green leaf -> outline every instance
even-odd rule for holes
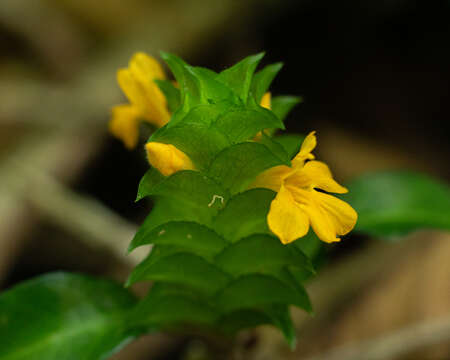
[[[425,175],[411,172],[381,172],[362,176],[348,184],[349,194],[341,197],[353,206],[358,213],[358,220],[355,230],[379,236],[393,236],[402,235],[418,229],[429,228],[445,229],[450,230],[450,190],[448,186]]]
[[[168,107],[171,113],[175,112],[181,105],[181,97],[180,90],[174,86],[172,82],[167,80],[154,80],[164,95],[167,100]]]
[[[256,274],[245,275],[233,281],[215,296],[217,304],[224,312],[230,312],[242,309],[247,309],[269,304],[289,304],[297,306],[308,311],[310,308],[309,298],[292,287],[277,279],[271,276]]]
[[[265,312],[269,315],[272,320],[273,325],[279,328],[283,334],[291,349],[294,350],[296,346],[296,330],[292,321],[290,314],[289,307],[285,305],[278,305],[274,304],[272,305],[266,306]]]
[[[174,125],[172,124],[172,120],[164,127],[158,130],[150,137],[150,141],[172,144],[177,148],[187,154],[199,170],[206,168],[217,153],[231,144],[226,135],[222,133],[211,124],[223,111],[223,104],[215,105],[202,105],[194,107],[183,119]]]
[[[233,334],[239,331],[244,329],[251,328],[261,325],[268,324],[273,324],[271,317],[262,310],[254,309],[243,309],[228,313],[227,313],[220,318],[217,323],[220,330],[226,334]]]
[[[180,87],[181,99],[184,107],[183,111],[189,110],[192,107],[200,103],[200,85],[198,80],[192,73],[189,69],[189,65],[185,63],[182,59],[172,54],[164,52],[160,52],[162,58],[167,64],[174,75]],[[171,120],[172,124],[176,118],[172,118]]]
[[[194,204],[190,204],[186,202],[178,203],[167,197],[154,197],[152,199],[154,203],[153,207],[136,234],[135,237],[140,237],[150,230],[169,221],[198,221],[197,206]],[[141,240],[133,240],[137,242]]]
[[[213,126],[222,134],[226,135],[230,143],[237,143],[251,139],[260,131],[267,129],[284,129],[283,123],[269,110],[262,108],[256,110],[240,109],[226,112],[224,115],[218,117]]]
[[[216,80],[218,74],[208,69],[203,68],[199,67],[189,67],[189,71],[198,79],[200,88],[200,96],[203,103],[215,103],[223,101],[228,101],[237,104],[239,104],[238,98],[234,92],[227,86],[221,82]]]
[[[264,53],[260,53],[255,55],[249,56],[244,59],[233,66],[223,71],[218,75],[217,80],[227,85],[241,98],[244,103],[246,104],[254,72],[257,66],[264,55]]]
[[[266,217],[269,210],[271,201],[275,198],[276,193],[271,190],[259,188],[257,189],[252,189],[236,195],[229,200],[226,207],[222,209],[214,220],[214,227],[216,231],[230,241],[234,242],[242,238],[255,233],[265,233],[269,234],[270,230],[268,229]]]
[[[195,209],[195,213],[191,214],[192,218],[188,220],[195,220],[206,224],[211,222],[212,217],[216,215],[218,211],[226,202],[228,195],[226,191],[222,189],[219,185],[198,171],[185,170],[177,172],[166,178],[148,192],[141,193],[141,197],[152,195],[160,196],[171,199],[174,203],[181,207],[187,206],[191,209]],[[167,221],[172,220],[176,219],[168,219]]]
[[[320,251],[323,243],[311,229],[310,229],[308,233],[303,237],[292,243],[292,246],[296,247],[304,253],[309,259],[314,260]]]
[[[145,325],[150,328],[155,327],[157,331],[161,328],[166,329],[176,325],[178,326],[182,325],[195,324],[212,325],[216,320],[218,315],[214,309],[201,298],[194,293],[182,287],[169,284],[155,283],[147,296],[140,302],[131,315],[129,320],[134,326],[141,325]]]
[[[258,72],[254,75],[251,87],[252,92],[256,102],[259,104],[263,96],[268,90],[273,80],[276,76],[283,66],[283,63],[279,62],[280,63],[275,63],[267,66]]]
[[[300,151],[301,145],[305,137],[304,135],[291,134],[288,134],[284,135],[280,135],[273,138],[273,140],[281,145],[287,153],[289,158],[290,159],[291,159]]]
[[[137,333],[131,330],[126,321],[128,310],[136,304],[135,298],[124,288],[110,281],[70,273],[53,273],[27,281],[16,286],[0,295],[0,359],[5,360],[27,360],[31,359],[62,360],[92,360],[105,359],[117,351],[134,337]]]
[[[273,154],[283,161],[283,163],[287,165],[291,165],[290,160],[291,158],[283,146],[272,138],[272,137],[267,135],[267,131],[261,131],[261,136],[258,142],[268,147]]]
[[[178,221],[171,221],[152,229],[141,227],[131,243],[128,251],[131,251],[137,247],[149,244],[155,244],[179,246],[194,253],[207,258],[211,258],[220,252],[228,244],[224,239],[212,230],[207,227],[194,222]]]
[[[303,101],[304,100],[300,97],[288,96],[279,96],[272,98],[271,105],[272,112],[282,121],[284,121],[284,120],[288,114],[293,108],[295,106]]]
[[[216,256],[216,264],[226,272],[234,276],[238,276],[251,273],[266,273],[275,268],[282,268],[289,265],[307,270],[313,273],[314,269],[309,259],[296,247],[283,245],[278,239],[272,236],[261,234],[255,234],[239,241],[229,246]]]
[[[164,258],[176,254],[190,252],[181,246],[169,245],[153,245],[150,252],[144,260],[142,261],[135,267],[125,283],[125,286],[128,287],[138,282],[147,280],[146,277],[147,270],[155,263]]]
[[[256,327],[260,325],[269,324],[276,326],[281,330],[292,349],[296,342],[296,336],[295,329],[291,320],[288,306],[284,305],[275,305],[267,305],[253,310],[245,309],[226,314],[217,321],[217,323],[220,329],[227,334],[233,334],[243,329]]]
[[[138,192],[137,196],[136,201],[138,201],[152,193],[153,188],[164,180],[165,180],[165,176],[160,173],[156,168],[150,168],[144,175],[139,183]]]
[[[267,169],[274,166],[286,164],[272,153],[265,145],[255,142],[244,142],[228,147],[218,154],[211,164],[208,174],[209,176],[219,182],[233,193],[243,190],[258,174]]]
[[[139,275],[132,275],[132,282],[147,280],[158,281],[187,286],[200,292],[207,295],[211,295],[226,285],[230,281],[230,276],[201,257],[190,253],[182,252],[163,257],[156,261],[151,261],[151,255],[138,266],[134,271],[139,271]]]

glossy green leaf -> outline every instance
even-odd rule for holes
[[[255,74],[252,81],[251,90],[256,102],[260,103],[262,97],[268,90],[272,82],[276,76],[283,66],[283,63],[279,62],[280,63],[275,63],[267,66],[260,71]]]
[[[289,265],[297,267],[314,272],[313,266],[308,258],[297,247],[283,245],[278,239],[272,236],[261,234],[255,234],[232,244],[222,251],[215,259],[216,264],[226,272],[234,276],[238,276],[251,273],[264,273],[274,268],[282,268]]]
[[[446,229],[450,231],[450,190],[448,186],[425,175],[411,172],[382,172],[364,175],[348,184],[349,193],[343,196],[344,200],[350,203],[358,213],[358,220],[355,230],[379,236],[393,236],[402,235],[414,230],[428,228]]]
[[[169,284],[155,283],[149,293],[139,304],[133,311],[129,320],[134,326],[140,325],[144,325],[151,328],[156,326],[156,329],[169,329],[173,326],[187,325],[196,324],[211,325],[216,321],[218,314],[212,307],[201,298],[194,293],[182,287]]]
[[[192,107],[196,105],[200,104],[200,85],[198,80],[189,70],[189,65],[185,63],[182,59],[172,54],[164,52],[160,52],[162,58],[167,64],[174,75],[180,87],[180,91],[181,99],[183,106],[188,110]],[[177,122],[177,117],[171,119],[171,123]]]
[[[257,309],[249,310],[250,309],[239,310],[226,314],[218,320],[219,327],[223,332],[233,334],[243,329],[255,327],[261,325],[270,324],[279,328],[282,332],[292,349],[296,342],[296,336],[295,329],[291,320],[288,306],[274,304],[262,306]]]
[[[153,207],[134,237],[140,237],[152,229],[169,221],[198,221],[197,206],[190,204],[186,202],[178,203],[172,200],[171,198],[154,196],[152,197]]]
[[[216,301],[219,307],[225,312],[229,312],[241,309],[245,309],[257,307],[262,305],[275,304],[287,304],[294,305],[303,309],[310,309],[310,305],[309,298],[292,287],[277,279],[271,276],[256,274],[245,275],[232,282],[216,295]]]
[[[227,136],[210,124],[216,118],[220,115],[222,109],[220,105],[201,105],[195,107],[180,121],[174,125],[170,125],[171,121],[167,126],[160,129],[151,136],[150,141],[172,144],[180,150],[187,154],[199,170],[201,170],[207,167],[216,154],[226,147],[232,144]]]
[[[273,113],[282,121],[283,121],[289,113],[295,106],[303,101],[302,97],[288,96],[277,96],[272,98],[271,107]]]
[[[215,103],[220,102],[226,100],[235,103],[239,103],[237,96],[230,88],[221,82],[216,80],[218,75],[211,70],[199,67],[189,67],[189,71],[198,79],[199,83],[200,91],[200,95],[202,103]]]
[[[273,304],[265,307],[265,313],[269,315],[272,321],[272,324],[280,329],[284,336],[291,349],[295,349],[296,343],[296,330],[290,315],[289,306]]]
[[[61,360],[92,360],[105,359],[118,350],[137,334],[131,330],[126,320],[128,310],[136,304],[135,298],[121,286],[109,281],[75,274],[63,273],[53,273],[30,280],[16,286],[0,295],[0,359],[5,360],[28,360],[32,359]]]
[[[191,214],[192,218],[188,220],[196,220],[205,223],[209,223],[213,216],[217,215],[218,210],[224,206],[228,198],[227,192],[221,188],[218,184],[201,173],[197,171],[186,170],[180,171],[166,178],[147,192],[142,192],[141,197],[152,195],[170,199],[178,206],[182,207],[187,206],[191,210],[196,210]],[[169,218],[168,221],[173,220],[179,220]]]
[[[151,250],[147,257],[136,266],[126,281],[125,286],[128,287],[138,282],[148,280],[146,277],[147,270],[157,262],[166,257],[182,253],[192,253],[182,245],[172,245],[158,244],[153,246],[152,246]]]
[[[171,81],[165,80],[155,80],[156,83],[164,95],[167,100],[167,104],[170,112],[172,113],[176,111],[181,105],[181,97],[180,90],[174,86],[174,85]]]
[[[273,137],[269,136],[268,137],[267,131],[261,131],[261,136],[258,140],[258,142],[264,145],[277,157],[281,160],[282,160],[284,164],[289,165],[291,164],[290,161],[291,158],[286,150],[283,145],[276,141],[275,141]]]
[[[149,244],[156,244],[178,246],[204,257],[211,258],[220,252],[228,243],[219,235],[208,227],[194,222],[180,221],[171,221],[154,228],[146,228],[145,224],[141,227],[128,248],[130,252],[137,247]]]
[[[289,267],[277,268],[270,268],[264,269],[264,273],[269,276],[273,277],[288,285],[295,290],[299,298],[302,298],[304,303],[302,309],[311,314],[313,313],[312,305],[307,292],[301,281],[293,275],[293,270],[300,270],[304,271],[309,274],[310,278],[312,273],[311,269],[303,268],[303,269],[297,266],[287,266]]]
[[[139,183],[138,192],[137,196],[136,201],[138,201],[152,193],[153,188],[164,180],[165,180],[166,177],[160,173],[157,169],[153,168],[150,168],[144,175]]]
[[[226,207],[220,211],[214,221],[214,227],[216,231],[230,241],[234,242],[244,237],[257,233],[265,233],[269,234],[270,230],[268,229],[266,217],[269,210],[271,201],[275,198],[276,193],[271,190],[259,188],[257,189],[252,189],[236,195],[229,200]]]
[[[306,136],[294,134],[287,134],[285,135],[280,135],[273,138],[273,140],[281,145],[284,149],[288,155],[289,159],[291,159],[300,151],[301,145],[305,137]]]
[[[133,282],[137,281],[148,280],[164,282],[188,286],[206,295],[211,295],[226,285],[230,280],[230,276],[225,273],[215,266],[208,262],[202,257],[189,253],[177,253],[175,254],[163,257],[157,261],[145,260],[139,266],[139,278],[137,275],[133,276]]]
[[[234,193],[241,191],[253,181],[256,176],[263,171],[273,166],[285,164],[282,160],[275,156],[265,145],[255,142],[245,142],[228,147],[220,152],[213,161],[209,169],[209,176],[214,179],[221,182],[225,188]]]
[[[250,140],[260,131],[267,129],[284,129],[283,123],[269,110],[262,108],[257,109],[259,110],[237,109],[234,111],[230,111],[221,116],[220,115],[214,123],[214,128],[226,136],[229,142],[234,143],[239,143],[243,141]]]
[[[233,312],[227,313],[221,317],[218,321],[218,326],[221,331],[227,334],[233,334],[241,330],[255,327],[261,325],[269,324],[273,324],[272,320],[269,315],[260,310],[256,309],[242,309]]]
[[[249,56],[244,59],[233,66],[223,71],[218,75],[217,80],[227,85],[241,98],[244,103],[246,104],[254,72],[257,66],[264,55],[264,53],[260,53],[255,55]]]

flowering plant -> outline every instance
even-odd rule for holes
[[[0,358],[5,359],[104,359],[130,339],[148,331],[193,329],[229,336],[243,329],[267,323],[278,327],[291,347],[295,346],[296,332],[288,308],[292,305],[311,313],[312,307],[304,283],[315,274],[314,263],[316,252],[310,250],[321,241],[325,243],[338,241],[353,229],[378,236],[389,237],[425,227],[450,228],[450,193],[447,187],[423,175],[406,172],[386,172],[364,176],[348,184],[349,194],[339,198],[330,194],[347,194],[347,188],[336,183],[327,164],[316,160],[313,151],[317,145],[315,131],[306,136],[279,136],[276,131],[285,129],[283,121],[289,112],[302,99],[290,96],[271,96],[270,85],[282,64],[270,65],[255,73],[262,54],[250,56],[220,73],[189,65],[176,56],[166,53],[161,54],[175,77],[175,83],[167,80],[162,68],[154,58],[138,52],[131,60],[128,68],[118,71],[118,82],[131,103],[113,107],[110,131],[130,149],[138,145],[140,121],[148,122],[156,128],[145,145],[150,168],[139,183],[137,200],[150,196],[155,205],[129,245],[129,251],[145,245],[153,245],[148,255],[131,273],[126,286],[142,281],[153,281],[153,285],[146,297],[138,302],[126,289],[106,281],[81,275],[62,273],[47,275],[16,286],[0,296]]]

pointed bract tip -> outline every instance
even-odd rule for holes
[[[133,240],[128,247],[127,250],[126,254],[128,255],[129,254],[136,248],[133,243]]]
[[[293,352],[296,348],[297,342],[297,339],[295,335],[294,336],[288,339],[287,340],[290,348]]]
[[[277,72],[281,70],[283,68],[284,64],[283,62],[277,62],[270,65],[273,66],[276,70]]]
[[[125,289],[126,288],[130,287],[133,283],[131,277],[132,276],[128,277],[128,278],[124,284]]]

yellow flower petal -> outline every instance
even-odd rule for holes
[[[144,88],[136,80],[129,69],[119,69],[117,73],[117,80],[123,92],[124,92],[131,104],[135,105],[139,110],[141,114],[145,113],[147,106],[147,99]]]
[[[130,61],[130,69],[137,68],[139,72],[141,72],[149,78],[156,79],[164,79],[166,78],[162,67],[158,61],[153,57],[146,54],[142,52],[136,52]]]
[[[302,143],[301,148],[299,152],[294,158],[292,161],[292,165],[295,167],[302,167],[304,164],[305,160],[311,159],[310,160],[315,158],[313,154],[310,153],[313,151],[317,144],[317,141],[314,130],[307,135]]]
[[[249,188],[267,188],[277,192],[279,191],[283,180],[285,178],[291,173],[292,173],[292,169],[290,167],[283,165],[279,165],[281,166],[276,166],[269,169],[265,171],[258,175]]]
[[[286,186],[291,187],[309,190],[312,189],[312,182],[310,177],[304,172],[302,168],[295,170],[287,177],[286,176],[285,182]]]
[[[130,105],[119,105],[112,108],[112,116],[109,125],[109,131],[116,137],[123,141],[123,142],[128,149],[132,149],[136,146],[138,139],[138,132],[139,122],[137,118],[138,116],[138,110],[134,106]]]
[[[350,205],[339,199],[330,195],[314,191],[312,191],[310,197],[310,203],[303,207],[308,214],[313,230],[321,240],[329,243],[339,241],[341,240],[338,236],[347,234],[349,232],[354,228],[357,220],[357,213]]]
[[[261,99],[260,104],[260,106],[265,108],[271,110],[271,94],[270,92],[266,92]]]
[[[329,168],[325,163],[318,161],[310,161],[305,164],[303,170],[310,178],[312,182],[313,187],[321,189],[328,192],[337,193],[346,193],[349,191],[347,189],[336,182],[333,178],[331,172]]]
[[[155,142],[150,142],[146,144],[146,148],[148,159],[151,165],[161,172],[163,175],[167,176],[171,175],[176,172],[182,170],[193,170],[194,166],[189,157],[185,153],[181,151],[171,144],[167,144]]]
[[[154,81],[157,79],[159,80],[166,79],[162,68],[158,62],[154,58],[147,55],[145,53],[139,52],[134,55],[130,61],[129,66],[129,70],[137,85],[144,94],[146,101],[142,116],[149,122],[159,127],[163,126],[169,121],[170,117],[167,107],[167,100],[162,92]]]
[[[117,79],[121,88],[131,103],[135,105],[140,110],[140,117],[152,124],[158,127],[165,125],[170,119],[170,114],[167,108],[167,101],[164,95],[154,81],[156,79],[164,79],[165,77],[162,69],[155,59],[143,53],[137,53],[130,61],[128,69],[120,69],[117,74]]]
[[[276,197],[272,202],[270,208],[267,218],[269,228],[280,240],[283,244],[287,244],[307,234],[309,227],[309,223],[308,216],[294,200],[290,192],[283,186],[282,186]]]

